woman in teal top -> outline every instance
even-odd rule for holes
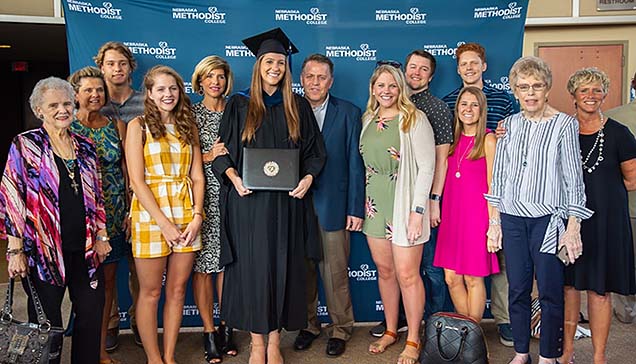
[[[116,282],[117,262],[126,255],[128,227],[127,211],[128,207],[126,190],[128,185],[125,170],[122,141],[125,137],[126,125],[120,120],[114,120],[101,114],[100,109],[108,102],[104,80],[100,70],[94,67],[85,67],[75,72],[68,78],[75,91],[77,111],[74,120],[71,125],[71,130],[92,140],[97,151],[99,163],[106,216],[106,224],[112,250],[104,262],[105,303],[102,318],[100,357],[100,363],[112,364],[116,363],[105,350],[105,341]]]

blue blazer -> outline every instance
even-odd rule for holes
[[[359,141],[362,124],[361,119],[361,109],[349,102],[330,95],[323,124],[322,133],[327,153],[327,158],[324,167],[312,186],[314,205],[321,227],[328,232],[345,229],[346,217],[349,215],[364,218],[365,181],[364,166],[359,150]]]

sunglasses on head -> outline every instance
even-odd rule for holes
[[[384,65],[388,65],[398,69],[401,69],[402,65],[401,62],[400,62],[393,60],[381,60],[376,62],[376,68]]]

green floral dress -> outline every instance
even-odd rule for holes
[[[123,224],[127,214],[125,181],[121,163],[123,156],[123,147],[115,121],[110,118],[108,124],[99,128],[92,128],[84,126],[79,120],[74,120],[70,127],[72,131],[92,140],[98,154],[102,183],[107,230],[112,250],[104,264],[117,261],[126,254],[126,243],[123,228]]]
[[[365,216],[363,227],[363,233],[371,237],[392,240],[393,227],[392,222],[395,191],[400,158],[399,114],[389,120],[374,119],[368,127],[363,132],[360,143],[360,151],[366,168],[366,193]]]

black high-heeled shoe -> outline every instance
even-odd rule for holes
[[[235,356],[239,353],[233,339],[233,328],[229,327],[222,323],[217,327],[217,332],[219,333],[220,341],[220,346],[222,353],[232,356]]]
[[[223,353],[219,350],[218,339],[219,334],[215,331],[210,333],[203,333],[204,356],[207,363],[221,363],[223,359],[222,354]]]

